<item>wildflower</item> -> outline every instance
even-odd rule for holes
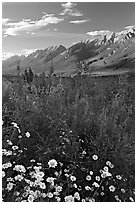
[[[25,179],[25,182],[29,184],[30,182],[30,180],[29,179]],[[25,186],[24,189],[26,188]]]
[[[10,150],[6,152],[5,155],[8,156],[12,155],[12,150],[11,152]]]
[[[117,196],[119,195],[116,195],[114,196],[117,201],[120,201],[119,197]]]
[[[71,181],[76,181],[76,177],[74,176],[70,176]]]
[[[52,193],[57,196],[61,193],[58,192],[54,192]]]
[[[7,140],[8,145],[13,145],[13,143],[9,140]]]
[[[80,200],[80,196],[78,192],[77,191],[74,195],[74,199],[75,198],[79,201]]]
[[[42,177],[44,176],[44,172],[40,171],[42,172],[38,172],[37,175],[37,176]]]
[[[67,174],[63,174],[67,177],[69,177],[69,174],[65,173]]]
[[[14,170],[25,173],[26,171],[25,167],[22,165],[14,165],[16,166],[12,169]]]
[[[17,197],[15,200],[15,202],[20,202],[21,201],[21,197]]]
[[[2,165],[3,170],[4,169],[11,167],[13,165],[9,162],[8,162]]]
[[[39,161],[37,164],[38,165],[42,165]]]
[[[18,127],[18,132],[21,133],[21,131]]]
[[[41,166],[34,166],[35,171],[38,172],[39,172],[39,171],[41,168]]]
[[[87,175],[86,178],[86,180],[90,181],[91,180],[91,176],[89,175]]]
[[[65,132],[62,132],[62,135],[65,135]]]
[[[25,133],[26,137],[30,138],[28,137],[30,137],[30,133],[28,132]]]
[[[13,178],[9,177],[8,179],[7,177],[7,182],[12,181],[13,181]]]
[[[64,200],[65,198],[65,202],[74,202],[74,197],[71,195],[67,196],[65,196]]]
[[[61,198],[57,196],[56,197],[57,202],[60,202],[61,200]]]
[[[20,135],[17,137],[20,139],[23,137]]]
[[[116,191],[115,190],[115,188],[112,184],[110,187],[109,185],[109,190],[112,192]]]
[[[41,189],[46,189],[46,187],[45,183],[40,182],[39,185]]]
[[[96,155],[94,155],[92,156],[93,160],[97,160],[98,158],[98,156]]]
[[[57,192],[61,192],[62,191],[62,187],[61,186],[57,186],[56,189]]]
[[[25,147],[22,149],[27,150],[27,148]]]
[[[98,181],[100,181],[100,177],[98,176],[97,176],[94,178]]]
[[[29,173],[31,177],[31,178],[35,178],[35,174],[36,175],[34,171],[33,171]]]
[[[57,165],[57,161],[54,159],[50,160],[48,163],[50,169],[50,167],[55,168]]]
[[[116,175],[116,177],[119,181],[120,180],[122,179],[121,175]]]
[[[106,166],[103,168],[105,172],[108,172],[108,167]]]
[[[46,198],[46,193],[43,193],[41,194],[43,198]]]
[[[24,196],[24,198],[28,196],[28,192],[24,192],[22,195],[23,198]]]
[[[111,162],[110,161],[106,161],[106,165],[110,166],[111,164]]]
[[[98,171],[102,174],[104,171],[101,169]]]
[[[41,191],[39,190],[37,190],[34,192],[34,196],[40,196],[41,195]]]
[[[113,175],[110,173],[102,170],[101,178],[102,176],[102,178],[111,177]]]
[[[85,186],[85,190],[89,191],[90,190],[92,189],[88,186]]]
[[[58,176],[60,174],[57,172],[58,171],[54,172],[55,176]]]
[[[134,202],[134,199],[131,197],[128,199],[132,202]]]
[[[100,185],[96,182],[95,181],[92,185],[98,188],[99,186]]]
[[[36,185],[40,185],[41,181],[45,180],[41,177],[37,176],[38,177],[34,177],[36,178],[35,183]]]
[[[93,175],[93,171],[88,172],[91,174],[89,175]]]
[[[86,153],[86,151],[83,151],[82,154],[85,155]]]
[[[12,146],[13,151],[14,150],[16,150],[20,147],[16,146]]]
[[[124,193],[126,192],[125,189],[121,188],[121,192]]]
[[[101,192],[100,195],[103,196],[104,194],[104,192]]]
[[[30,195],[33,195],[34,197],[35,192],[32,190],[29,191]]]
[[[25,186],[24,189],[26,191],[30,191],[30,187],[29,186]]]
[[[34,200],[34,196],[33,195],[29,195],[28,200],[28,202],[33,202]]]
[[[51,177],[49,177],[45,180],[50,183],[54,182],[55,178]]]
[[[31,162],[35,162],[35,160],[33,159],[31,160],[29,161]]]
[[[59,163],[62,168],[63,164],[62,161],[61,163],[60,161]]]
[[[16,191],[15,191],[14,195],[17,196],[19,196],[20,192]]]
[[[14,185],[13,183],[9,182],[7,185],[7,190],[10,191],[11,191]]]
[[[22,181],[24,177],[21,175],[17,175],[16,177],[15,175],[15,180],[21,181],[21,179]]]
[[[11,123],[15,128],[19,128],[17,124],[18,123],[13,122]]]
[[[53,198],[53,194],[50,192],[48,194],[47,192],[47,196],[50,198]]]
[[[6,174],[4,173],[6,172],[2,171],[2,178],[4,178]]]
[[[6,154],[4,153],[8,151],[6,149],[2,149],[2,153],[4,154]]]
[[[89,199],[89,202],[95,202],[95,200],[96,199],[93,198]]]
[[[28,166],[27,169],[32,169],[32,166]]]
[[[73,184],[74,188],[77,188],[77,184],[75,183]]]
[[[114,166],[113,164],[109,164],[111,165],[109,166],[111,169],[115,167]]]
[[[28,180],[28,183],[30,186],[31,187],[35,185],[35,182]]]

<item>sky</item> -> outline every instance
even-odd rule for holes
[[[21,55],[22,54],[27,55],[38,49],[44,49],[50,46],[54,46],[62,44],[66,47],[68,47],[77,42],[83,40],[90,39],[96,35],[100,35],[102,33],[99,31],[107,32],[107,30],[117,32],[123,30],[125,26],[135,25],[135,2],[2,2],[2,51],[3,59],[9,58],[11,56],[17,54]]]

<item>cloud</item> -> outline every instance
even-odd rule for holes
[[[21,19],[26,22],[31,22],[33,20],[29,19]]]
[[[24,19],[18,22],[12,22],[8,19],[3,19],[4,21],[3,20],[4,26],[6,22],[6,26],[7,27],[3,28],[3,32],[5,37],[9,35],[12,36],[14,36],[20,34],[20,32],[30,32],[35,33],[32,31],[35,31],[41,29],[41,28],[50,24],[56,24],[64,20],[64,18],[59,18],[54,16],[54,14],[49,14],[45,13],[40,20],[33,21],[30,19]]]
[[[38,50],[38,49],[23,49],[19,52],[21,53],[17,53],[5,52],[2,53],[2,60],[6,60],[16,55],[21,56],[21,55],[25,55],[26,57],[34,52]],[[45,48],[43,48],[39,48],[40,51],[41,50]]]
[[[6,24],[11,20],[8,18],[3,18],[2,21],[2,25],[4,26],[8,25]]]
[[[22,49],[21,51],[21,55],[23,55],[27,56],[31,54],[37,50],[39,49]]]
[[[125,29],[132,29],[136,26],[132,25],[131,26],[127,26],[123,28]]]
[[[87,32],[88,35],[95,36],[106,35],[110,34],[110,31],[106,30],[101,30],[99,31],[93,31]]]
[[[7,52],[3,52],[2,55],[2,60],[5,60],[15,55],[15,53]]]
[[[74,8],[77,4],[75,3],[68,2],[66,3],[62,3],[61,5],[64,9],[62,13],[60,13],[60,15],[64,15],[77,16],[78,17],[79,16],[83,16],[83,13],[80,11]]]
[[[74,3],[69,2],[61,4],[63,8],[64,7],[66,9],[70,9],[76,6],[78,4]]]
[[[91,21],[88,19],[84,19],[82,20],[78,20],[70,21],[70,23],[75,24],[80,24],[85,23]]]
[[[54,16],[54,14],[49,14],[45,12],[43,12],[44,16],[41,18],[48,17]]]

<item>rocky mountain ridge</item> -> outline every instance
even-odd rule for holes
[[[87,40],[83,42],[78,42],[74,44],[67,49],[62,45],[55,46],[51,46],[43,50],[37,50],[26,57],[24,56],[14,56],[2,62],[3,73],[15,73],[18,62],[20,62],[20,66],[22,70],[28,67],[32,67],[35,73],[48,72],[51,65],[54,63],[55,73],[66,73],[70,74],[75,72],[78,62],[84,62],[88,66],[88,70],[90,71],[107,68],[116,65],[120,63],[127,62],[126,67],[130,61],[134,67],[135,55],[135,26],[129,26],[118,32],[114,32],[108,31],[96,36],[90,36],[93,38]]]

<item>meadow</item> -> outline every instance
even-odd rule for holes
[[[135,201],[135,86],[134,75],[128,74],[114,76],[98,77],[87,75],[88,76],[63,77],[49,77],[35,76],[33,83],[30,85],[26,83],[21,79],[15,80],[12,85],[4,94],[2,104],[2,127],[3,131],[2,140],[2,152],[3,156],[2,175],[2,194],[4,202],[121,202],[128,202]]]

